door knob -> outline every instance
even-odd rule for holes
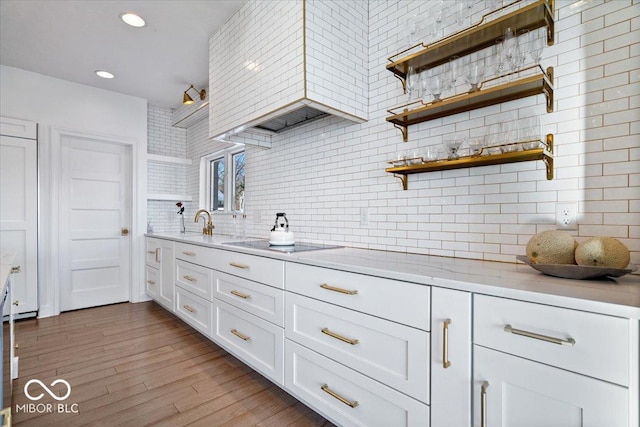
[[[129,229],[125,227],[121,228],[121,235],[123,236],[127,236],[129,233]]]

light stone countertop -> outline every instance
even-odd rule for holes
[[[8,250],[0,252],[0,296],[5,294],[6,288],[7,283],[13,264],[16,254],[16,251],[9,251]]]
[[[322,250],[288,254],[284,253],[225,245],[225,242],[256,239],[241,239],[223,235],[209,236],[154,233],[147,236],[273,258],[288,261],[416,283],[522,300],[636,319],[640,319],[640,275],[627,275],[620,278],[607,278],[595,280],[577,280],[558,278],[545,275],[522,263],[505,263],[394,252],[349,248]]]

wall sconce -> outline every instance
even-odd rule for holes
[[[183,100],[183,104],[185,105],[189,105],[194,103],[193,99],[187,92],[192,89],[198,93],[200,98],[200,100],[204,100],[206,97],[206,90],[204,89],[200,90],[202,91],[197,91],[197,89],[192,84],[185,92],[184,90]]]

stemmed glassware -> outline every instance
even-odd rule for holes
[[[496,76],[500,76],[504,74],[506,69],[506,65],[504,56],[504,52],[503,39],[499,37],[493,47],[491,59],[492,61],[491,67],[493,71]]]
[[[406,92],[408,96],[408,102],[409,104],[420,98],[420,86],[419,77],[414,70],[413,66],[409,66],[406,78]]]
[[[461,135],[447,135],[444,139],[445,145],[447,149],[448,155],[448,160],[454,160],[459,159],[459,149],[465,139],[465,137]]]
[[[429,83],[429,87],[430,93],[433,98],[432,102],[440,102],[442,93],[444,90],[445,82],[443,76],[434,69],[432,69],[430,74]]]
[[[506,64],[512,72],[516,70],[518,65],[519,56],[518,51],[518,43],[516,34],[514,28],[507,28],[504,35],[503,42],[503,57]]]
[[[447,76],[447,86],[446,84],[448,90],[454,90],[456,86],[462,72],[462,59],[458,56],[453,56],[449,58],[449,62],[445,66],[445,72]]]
[[[538,64],[539,66],[545,43],[544,37],[542,37],[534,31],[530,31],[528,34],[528,51],[531,58],[537,66]]]
[[[469,93],[471,93],[479,90],[479,86],[483,79],[485,74],[485,66],[483,58],[475,59],[477,58],[472,57],[470,62],[465,68],[465,78],[467,82],[470,86]]]
[[[418,43],[420,35],[420,32],[422,28],[422,24],[421,20],[419,16],[415,14],[410,14],[407,20],[407,29],[406,27],[407,34],[407,38],[409,47],[411,47]]]

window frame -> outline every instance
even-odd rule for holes
[[[236,144],[231,147],[211,153],[201,157],[200,166],[200,192],[199,197],[200,203],[200,208],[206,209],[212,213],[230,213],[243,212],[243,210],[234,210],[233,208],[235,197],[234,191],[235,187],[235,174],[234,155],[245,151],[245,144]],[[211,167],[211,163],[219,159],[224,159],[224,180],[225,184],[224,193],[224,208],[221,210],[211,210],[212,196]]]

